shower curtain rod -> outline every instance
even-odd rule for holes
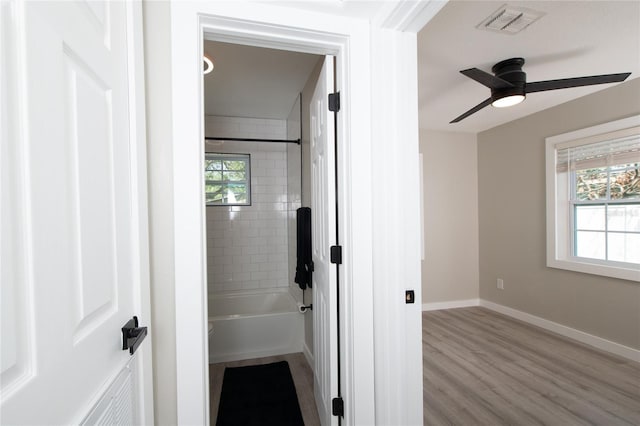
[[[205,140],[209,140],[243,142],[259,142],[282,143],[294,143],[300,145],[300,139],[291,140],[283,139],[272,139],[250,138],[241,138],[219,137],[205,137]]]

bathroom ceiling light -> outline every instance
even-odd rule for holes
[[[204,68],[203,73],[204,75],[208,74],[214,69],[214,65],[212,61],[207,56],[203,56],[204,64]]]

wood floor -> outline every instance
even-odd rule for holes
[[[214,364],[209,364],[210,396],[210,411],[211,425],[215,424],[221,392],[225,367],[234,367],[272,363],[282,361],[288,361],[295,386],[305,426],[319,426],[320,424],[313,393],[313,372],[302,353],[295,353],[286,355]]]
[[[618,357],[480,307],[423,312],[423,345],[424,425],[640,425],[640,364]]]

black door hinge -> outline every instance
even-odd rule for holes
[[[338,112],[340,109],[340,94],[341,93],[337,92],[328,95],[328,105],[329,111],[334,112]]]
[[[338,416],[343,417],[344,415],[344,402],[342,398],[341,397],[337,397],[332,399],[332,413],[334,416]]]
[[[340,246],[331,246],[330,249],[330,260],[332,264],[342,264],[342,247]]]

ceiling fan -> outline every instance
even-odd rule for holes
[[[450,124],[458,122],[489,105],[496,107],[506,107],[518,104],[524,100],[527,94],[537,92],[624,81],[631,73],[621,73],[551,80],[526,83],[526,73],[521,70],[525,62],[524,58],[512,58],[497,63],[492,68],[492,75],[477,68],[472,68],[460,71],[464,75],[478,82],[491,89],[491,96],[482,102],[451,121]]]

